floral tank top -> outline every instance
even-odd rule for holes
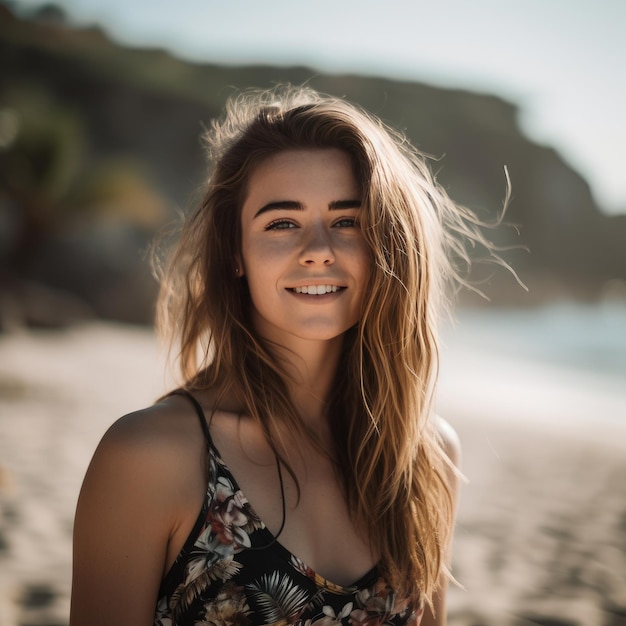
[[[206,437],[208,454],[208,483],[205,501],[196,523],[175,562],[161,584],[154,623],[155,626],[309,626],[418,626],[424,611],[423,604],[415,606],[395,592],[380,575],[377,566],[349,587],[337,585],[319,575],[279,543],[252,508],[213,444],[202,409],[193,396],[184,393],[194,405]]]

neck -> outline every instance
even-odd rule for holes
[[[342,336],[326,341],[304,341],[295,342],[288,347],[282,347],[278,349],[279,354],[285,365],[289,376],[287,383],[289,388],[291,399],[307,427],[321,434],[325,433],[327,404],[335,378],[343,340]]]

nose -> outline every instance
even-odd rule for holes
[[[311,266],[312,265],[332,265],[335,261],[335,257],[330,239],[330,234],[323,225],[317,225],[309,230],[303,243],[299,258],[299,262],[303,265]]]

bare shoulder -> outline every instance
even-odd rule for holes
[[[163,512],[170,512],[175,518],[178,511],[193,494],[189,492],[191,484],[197,492],[196,482],[203,474],[202,469],[204,444],[201,430],[192,408],[181,398],[169,398],[148,408],[130,413],[117,420],[104,435],[95,452],[85,478],[80,500],[84,504],[90,500],[100,506],[106,493],[113,503],[117,498],[127,511],[132,511],[134,503]]]
[[[204,443],[202,433],[193,409],[182,398],[171,398],[145,409],[128,414],[115,422],[101,440],[85,476],[75,516],[71,624],[97,626],[108,624],[130,625],[152,623],[160,581],[180,550],[200,510],[204,489]]]
[[[441,446],[451,462],[457,467],[459,467],[461,460],[461,444],[460,439],[456,431],[448,421],[437,415],[436,418],[436,426],[437,432]]]
[[[117,453],[127,451],[140,455],[145,454],[150,457],[165,455],[165,459],[189,451],[189,446],[198,442],[200,431],[197,417],[189,403],[179,397],[169,397],[151,406],[128,414],[116,421],[105,434],[98,448],[114,449]]]

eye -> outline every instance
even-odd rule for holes
[[[351,228],[358,227],[359,225],[358,219],[355,217],[343,217],[336,221],[332,226],[343,228]]]
[[[265,230],[280,230],[294,228],[297,226],[291,221],[286,219],[278,219],[273,221],[265,227]]]

